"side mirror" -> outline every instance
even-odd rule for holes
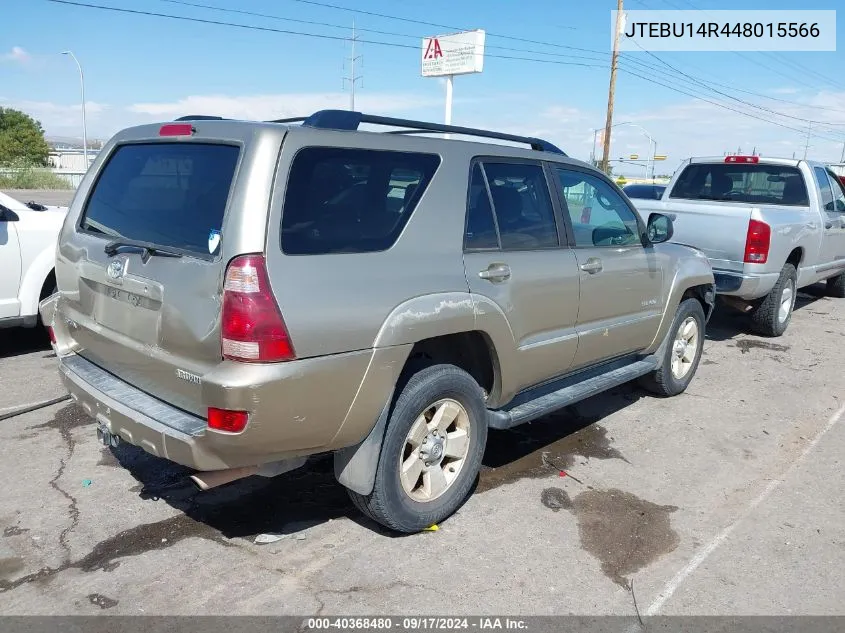
[[[650,213],[647,224],[646,235],[651,244],[663,243],[669,241],[673,235],[673,222],[669,216],[658,213]]]
[[[0,206],[0,221],[11,222],[15,222],[19,221],[19,216],[13,211],[1,205]]]

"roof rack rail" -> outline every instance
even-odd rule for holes
[[[185,115],[174,120],[177,121],[183,121],[206,120],[227,120],[222,117],[218,116],[206,115]]]
[[[301,122],[302,126],[323,129],[347,130],[352,131],[357,130],[360,124],[364,123],[404,128],[408,129],[389,131],[390,134],[419,134],[433,132],[449,133],[488,138],[526,144],[535,150],[555,153],[567,156],[562,150],[547,141],[538,138],[522,136],[480,129],[426,122],[367,114],[355,111],[337,110],[321,110],[307,117],[301,117],[273,120],[272,123],[288,123]]]

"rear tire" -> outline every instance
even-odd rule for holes
[[[468,373],[454,366],[441,364],[421,369],[410,377],[393,406],[384,437],[372,492],[368,496],[348,491],[355,506],[371,519],[395,531],[406,533],[418,532],[451,516],[465,501],[479,472],[487,438],[487,412],[481,387]]]
[[[826,283],[826,291],[828,295],[837,298],[845,298],[845,273],[841,273],[835,277],[829,278]]]
[[[790,322],[797,292],[797,273],[794,265],[787,263],[782,269],[778,281],[770,292],[751,314],[751,326],[756,333],[771,337],[779,337],[785,332]]]
[[[697,299],[688,298],[679,305],[675,318],[667,336],[667,340],[660,368],[639,380],[642,386],[656,395],[667,397],[678,395],[685,390],[696,372],[702,354],[705,332],[705,315],[703,307]]]

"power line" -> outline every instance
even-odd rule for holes
[[[656,55],[652,52],[642,47],[637,41],[632,39],[631,42],[648,55],[675,72],[690,80],[694,83],[719,95],[730,99],[747,106],[772,114],[782,117],[809,123],[826,123],[806,118],[784,113],[762,106],[755,104],[740,98],[736,97],[712,87],[705,82],[701,81],[695,77],[684,72],[675,67]]]
[[[360,9],[336,5],[315,0],[289,0],[294,2],[349,12],[392,20],[421,25],[454,30],[467,30],[466,28],[440,24],[421,20],[391,15]],[[539,42],[507,35],[488,33],[490,36],[519,41],[534,43],[539,43]],[[565,26],[559,27],[572,30],[577,30],[577,27]]]
[[[344,25],[294,18],[198,3],[185,0],[160,0],[161,2],[229,13],[333,28],[346,29]],[[796,106],[845,113],[845,110],[801,103],[777,98],[713,81],[697,78],[669,65],[661,59],[647,51],[645,51],[662,64],[696,83],[706,82],[730,90]],[[489,50],[499,50],[572,59],[581,59],[589,61],[603,62],[605,59],[600,58],[500,46],[485,46]],[[444,28],[454,28],[402,17],[353,9],[310,0],[301,0],[307,4],[348,11],[356,13],[371,14],[379,17],[432,25]],[[570,48],[575,50],[597,54],[607,58],[611,54],[603,51],[573,47],[567,47],[555,43],[531,40],[536,45]],[[404,38],[421,38],[419,36],[373,29],[358,28],[357,31]],[[655,67],[629,57],[630,61],[651,69]],[[666,0],[662,0],[667,4],[677,9],[682,10],[678,5]],[[759,108],[771,112],[775,111],[759,105]],[[644,6],[648,6],[640,0],[633,0]],[[790,118],[795,118],[778,112],[776,113]],[[729,95],[724,95],[732,99],[736,99]],[[805,121],[811,120],[796,117]],[[497,35],[506,38],[510,36]],[[688,2],[688,6],[695,6]],[[758,106],[751,104],[753,108]]]
[[[140,15],[237,28],[248,30],[300,36],[337,41],[347,41],[348,37],[299,31],[262,26],[244,24],[184,16],[101,5],[71,0],[46,0],[53,3],[135,15]],[[746,112],[663,83],[628,69],[622,69],[627,73],[650,83],[662,86],[675,92],[701,100],[733,112],[787,129],[803,133],[804,131]],[[526,57],[498,55],[489,55],[487,57],[559,65],[606,69],[606,65],[592,64]],[[355,39],[359,42],[389,47],[418,50],[418,46],[373,40]],[[814,136],[838,142],[840,141],[819,135]]]
[[[114,12],[163,18],[250,30],[308,37],[336,41],[347,41],[348,37],[299,31],[254,25],[250,25],[193,17],[101,5],[70,0],[45,0],[48,2],[65,5],[96,9]],[[526,61],[592,68],[604,68],[604,66],[575,62],[568,62],[515,56],[499,55],[493,54],[486,57],[519,61]],[[368,39],[358,39],[357,42],[381,46],[408,49],[419,51],[419,46],[402,44]]]
[[[713,101],[700,95],[694,94],[668,84],[661,82],[628,69],[621,69],[628,74],[632,75],[650,83],[658,85],[678,93],[686,95],[725,109],[745,116],[751,118],[769,123],[785,129],[804,134],[805,130],[793,127],[755,115],[745,111],[734,108],[725,104]],[[839,143],[841,140],[814,134],[814,138],[819,138]]]
[[[233,8],[211,5],[183,0],[159,0],[160,2],[189,7],[274,20],[305,24],[316,26],[346,30],[348,26],[339,24],[295,18]],[[537,54],[552,55],[569,58],[596,61],[603,61],[597,58],[574,55],[568,55],[493,45],[486,45],[485,49]],[[366,28],[357,28],[356,31],[401,38],[421,40],[423,36]],[[595,50],[595,53],[606,56],[610,54]],[[554,44],[536,42],[540,44],[554,46]],[[577,49],[586,52],[590,49]],[[360,13],[356,9],[354,13]]]
[[[737,51],[730,52],[766,69],[771,70],[777,74],[785,75],[783,67],[774,69],[771,67],[745,53]],[[709,10],[702,9],[694,4],[689,0],[678,0],[694,10],[700,11],[707,14]],[[815,89],[815,86],[804,81],[803,77],[799,78],[793,75],[787,76],[791,81],[795,81],[804,85]],[[761,52],[761,57],[770,53],[775,60],[775,53],[771,52],[769,53]],[[805,68],[802,72],[814,73],[815,71]],[[670,0],[664,0],[664,2],[670,3]],[[792,63],[800,66],[796,61]]]

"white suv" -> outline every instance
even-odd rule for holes
[[[34,327],[38,321],[38,302],[53,293],[56,287],[54,267],[57,238],[67,212],[67,207],[54,207],[32,204],[26,205],[0,191],[0,283],[0,327],[21,326]]]

